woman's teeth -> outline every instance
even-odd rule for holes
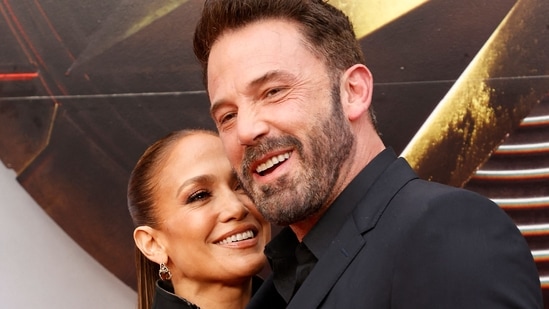
[[[281,154],[277,156],[275,156],[269,159],[265,162],[259,165],[256,169],[256,173],[261,173],[266,170],[286,160],[290,157],[290,152],[286,152],[288,153]]]
[[[254,233],[250,230],[247,231],[242,233],[238,233],[234,235],[230,236],[223,240],[219,242],[218,243],[218,244],[223,245],[244,240],[249,239],[254,237]]]

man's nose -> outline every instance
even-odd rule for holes
[[[265,119],[261,118],[257,110],[253,109],[246,110],[240,110],[237,119],[237,129],[238,139],[241,145],[255,145],[260,138],[268,133],[269,128],[268,124]]]

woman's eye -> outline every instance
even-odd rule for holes
[[[190,195],[187,200],[187,204],[189,204],[195,202],[204,200],[210,197],[211,195],[211,193],[207,191],[203,190],[199,191],[198,191]]]

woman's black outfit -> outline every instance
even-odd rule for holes
[[[156,283],[156,287],[155,294],[152,306],[152,309],[199,309],[201,308],[191,302],[174,294],[174,289],[170,281],[164,281],[158,280]],[[264,281],[260,278],[255,276],[252,279],[252,296],[263,282]]]

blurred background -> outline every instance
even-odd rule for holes
[[[209,116],[209,103],[201,81],[201,70],[192,52],[192,36],[203,2],[196,0],[92,0],[4,0],[0,2],[0,160],[0,228],[4,236],[0,242],[0,307],[19,308],[39,307],[131,308],[135,306],[135,276],[132,233],[133,228],[126,206],[126,187],[130,171],[147,145],[173,130],[185,128],[215,128]],[[512,217],[530,245],[539,270],[545,297],[549,304],[549,89],[549,2],[545,0],[384,0],[329,0],[351,16],[375,82],[373,102],[384,142],[406,157],[423,178],[474,190],[494,200]]]

